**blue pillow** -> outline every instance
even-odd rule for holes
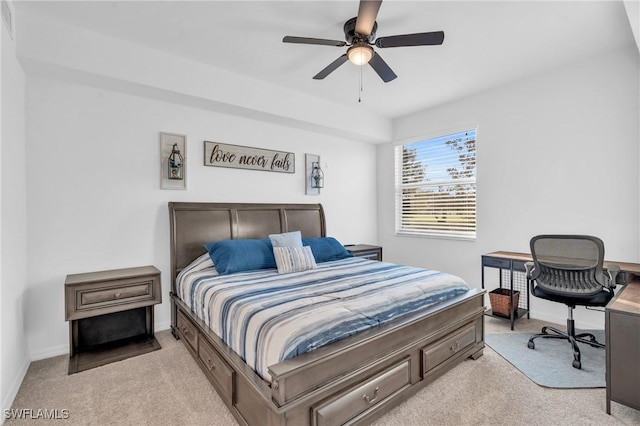
[[[269,239],[241,239],[237,240],[224,240],[203,244],[209,254],[217,272],[221,275],[253,270],[275,268],[277,267],[273,252],[273,248]]]
[[[291,232],[277,234],[273,234],[269,235],[269,238],[273,247],[303,247],[301,233],[300,231],[295,231]]]
[[[350,252],[346,250],[344,246],[333,237],[319,238],[303,238],[303,246],[310,246],[316,261],[316,263],[338,260],[354,256]]]

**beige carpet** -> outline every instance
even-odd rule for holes
[[[155,334],[163,348],[154,352],[73,375],[67,375],[68,356],[61,356],[32,363],[13,405],[14,409],[31,409],[68,410],[69,418],[65,420],[5,420],[6,425],[28,424],[85,425],[237,425],[235,421],[180,341],[174,340],[168,330]],[[612,402],[612,416],[605,414],[605,389],[550,389],[537,386],[487,346],[482,357],[475,361],[467,360],[377,421],[377,425],[640,425],[640,411]],[[508,322],[486,317],[486,332],[509,332]],[[536,332],[542,324],[534,320],[521,320],[516,325],[516,332]]]

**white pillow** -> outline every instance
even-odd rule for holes
[[[316,262],[310,247],[308,246],[301,247],[274,247],[274,255],[277,265],[278,273],[282,274],[285,273],[298,272],[317,268]]]
[[[302,239],[300,231],[294,231],[292,232],[283,233],[277,234],[273,234],[269,235],[269,238],[273,247],[303,247]]]
[[[183,269],[183,271],[190,272],[196,272],[204,269],[211,268],[215,265],[214,264],[208,252],[206,252],[200,256]]]

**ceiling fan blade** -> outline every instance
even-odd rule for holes
[[[384,37],[380,37],[376,39],[375,45],[380,48],[430,45],[441,45],[444,40],[444,31],[437,31],[435,32],[418,33],[412,34],[400,35]]]
[[[366,36],[370,35],[374,25],[382,0],[361,0],[359,6],[355,29],[356,33]]]
[[[381,57],[381,56],[374,52],[374,54],[369,63],[371,66],[385,83],[394,80],[397,76],[386,63]]]
[[[312,78],[315,79],[323,79],[329,75],[330,73],[334,71],[345,62],[348,60],[346,53],[339,57],[321,71]]]
[[[348,45],[345,41],[331,40],[327,39],[323,39],[304,37],[286,36],[282,39],[284,43],[297,43],[301,44],[324,45],[340,47]]]

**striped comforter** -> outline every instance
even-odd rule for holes
[[[208,256],[204,255],[182,271],[177,278],[177,292],[181,300],[257,372],[266,380],[271,381],[267,368],[271,365],[386,322],[405,314],[466,292],[469,288],[461,278],[445,273],[354,257],[331,262],[319,263],[317,269],[287,274],[278,274],[276,268],[225,275],[217,274]]]

